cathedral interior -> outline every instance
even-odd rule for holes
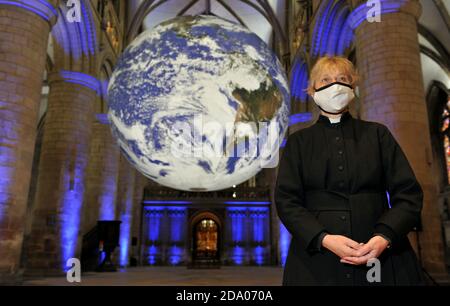
[[[404,150],[424,191],[424,202],[421,227],[410,233],[409,238],[427,275],[434,282],[447,282],[450,265],[450,0],[381,0],[381,22],[369,23],[364,17],[368,1],[354,0],[84,0],[75,1],[53,0],[0,0],[0,284],[22,284],[31,278],[64,277],[70,258],[79,258],[84,271],[95,271],[99,249],[107,249],[96,238],[101,228],[99,221],[118,221],[118,246],[109,254],[112,265],[124,272],[145,267],[182,267],[188,271],[218,269],[225,267],[275,267],[281,270],[287,255],[291,235],[278,219],[273,198],[277,167],[265,168],[243,183],[215,191],[184,191],[163,186],[144,176],[129,163],[111,134],[107,94],[108,83],[122,53],[139,34],[171,18],[186,15],[214,15],[244,26],[259,36],[276,54],[288,76],[291,95],[288,135],[315,122],[320,112],[306,92],[310,69],[318,58],[325,55],[342,55],[354,63],[361,77],[357,97],[350,110],[355,118],[380,122],[388,126]],[[70,17],[77,6],[82,21],[74,22]]]

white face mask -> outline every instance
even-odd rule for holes
[[[335,82],[317,89],[313,96],[315,102],[324,112],[333,114],[337,114],[341,113],[346,110],[347,106],[353,99],[355,97],[352,86],[344,83],[339,82]]]

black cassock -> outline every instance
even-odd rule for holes
[[[423,284],[423,273],[407,237],[408,232],[420,224],[420,215],[423,203],[423,192],[407,159],[401,148],[386,126],[379,123],[360,120],[352,117],[349,112],[344,112],[339,123],[331,123],[326,116],[320,115],[316,123],[289,136],[281,157],[275,191],[275,201],[279,217],[292,236],[291,242],[284,270],[283,285],[414,285]],[[319,238],[325,232],[346,236],[358,242],[367,242],[375,233],[383,235],[392,242],[391,247],[385,250],[379,258],[381,265],[381,282],[367,282],[367,272],[374,266],[342,264],[338,256],[325,248],[321,248]]]

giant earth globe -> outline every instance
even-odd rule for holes
[[[244,27],[215,16],[200,15],[178,17],[164,22],[138,36],[126,49],[119,59],[108,84],[108,116],[113,134],[126,158],[144,175],[162,185],[180,190],[191,191],[209,191],[225,189],[248,180],[264,168],[276,166],[279,158],[278,152],[288,126],[290,107],[290,95],[285,72],[277,57],[258,36]]]

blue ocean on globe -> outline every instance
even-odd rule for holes
[[[287,79],[283,68],[277,57],[259,37],[242,26],[214,16],[201,15],[178,17],[164,22],[138,36],[127,48],[120,58],[111,77],[108,87],[108,114],[113,134],[126,157],[142,174],[162,185],[181,190],[194,191],[210,191],[224,189],[244,182],[266,167],[273,167],[277,164],[279,147],[288,127],[290,108],[290,96]]]

